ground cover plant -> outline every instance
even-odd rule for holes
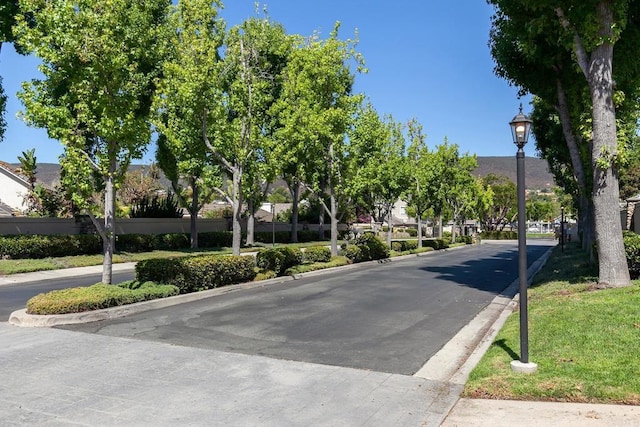
[[[519,319],[517,311],[509,318],[482,360],[471,374],[463,394],[467,397],[478,398],[610,403],[640,405],[640,378],[637,374],[640,358],[640,282],[636,281],[629,287],[609,289],[598,289],[595,266],[586,262],[586,256],[577,243],[565,244],[564,252],[557,246],[546,265],[536,278],[529,294],[529,360],[538,364],[538,371],[530,376],[511,372],[510,362],[519,358]]]
[[[112,307],[176,295],[180,292],[176,286],[159,284],[152,282],[127,281],[116,285],[108,285],[100,283],[87,287],[79,287],[52,291],[34,296],[27,303],[27,314],[60,314],[75,313]]]

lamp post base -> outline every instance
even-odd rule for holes
[[[528,363],[524,363],[519,360],[513,360],[510,365],[513,371],[519,373],[531,374],[536,372],[537,370],[537,364],[535,363],[530,362]]]

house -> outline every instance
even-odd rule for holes
[[[23,204],[23,198],[29,191],[29,184],[26,180],[15,173],[5,164],[0,164],[0,216],[11,216],[16,211],[22,211],[24,207]]]

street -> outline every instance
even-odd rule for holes
[[[414,373],[497,295],[517,277],[517,245],[513,242],[493,242],[375,265],[367,268],[311,277],[268,287],[247,290],[109,321],[61,327],[70,330],[244,354],[409,375]],[[529,241],[528,250],[529,265],[545,252],[555,241]]]

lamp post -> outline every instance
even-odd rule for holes
[[[510,125],[514,143],[517,147],[517,185],[518,207],[518,258],[519,292],[520,332],[520,360],[510,362],[514,372],[531,373],[537,371],[537,364],[529,362],[528,353],[528,328],[527,269],[526,227],[525,184],[525,158],[524,147],[527,143],[531,128],[532,121],[522,112],[522,105],[520,105],[520,112],[511,120]]]

